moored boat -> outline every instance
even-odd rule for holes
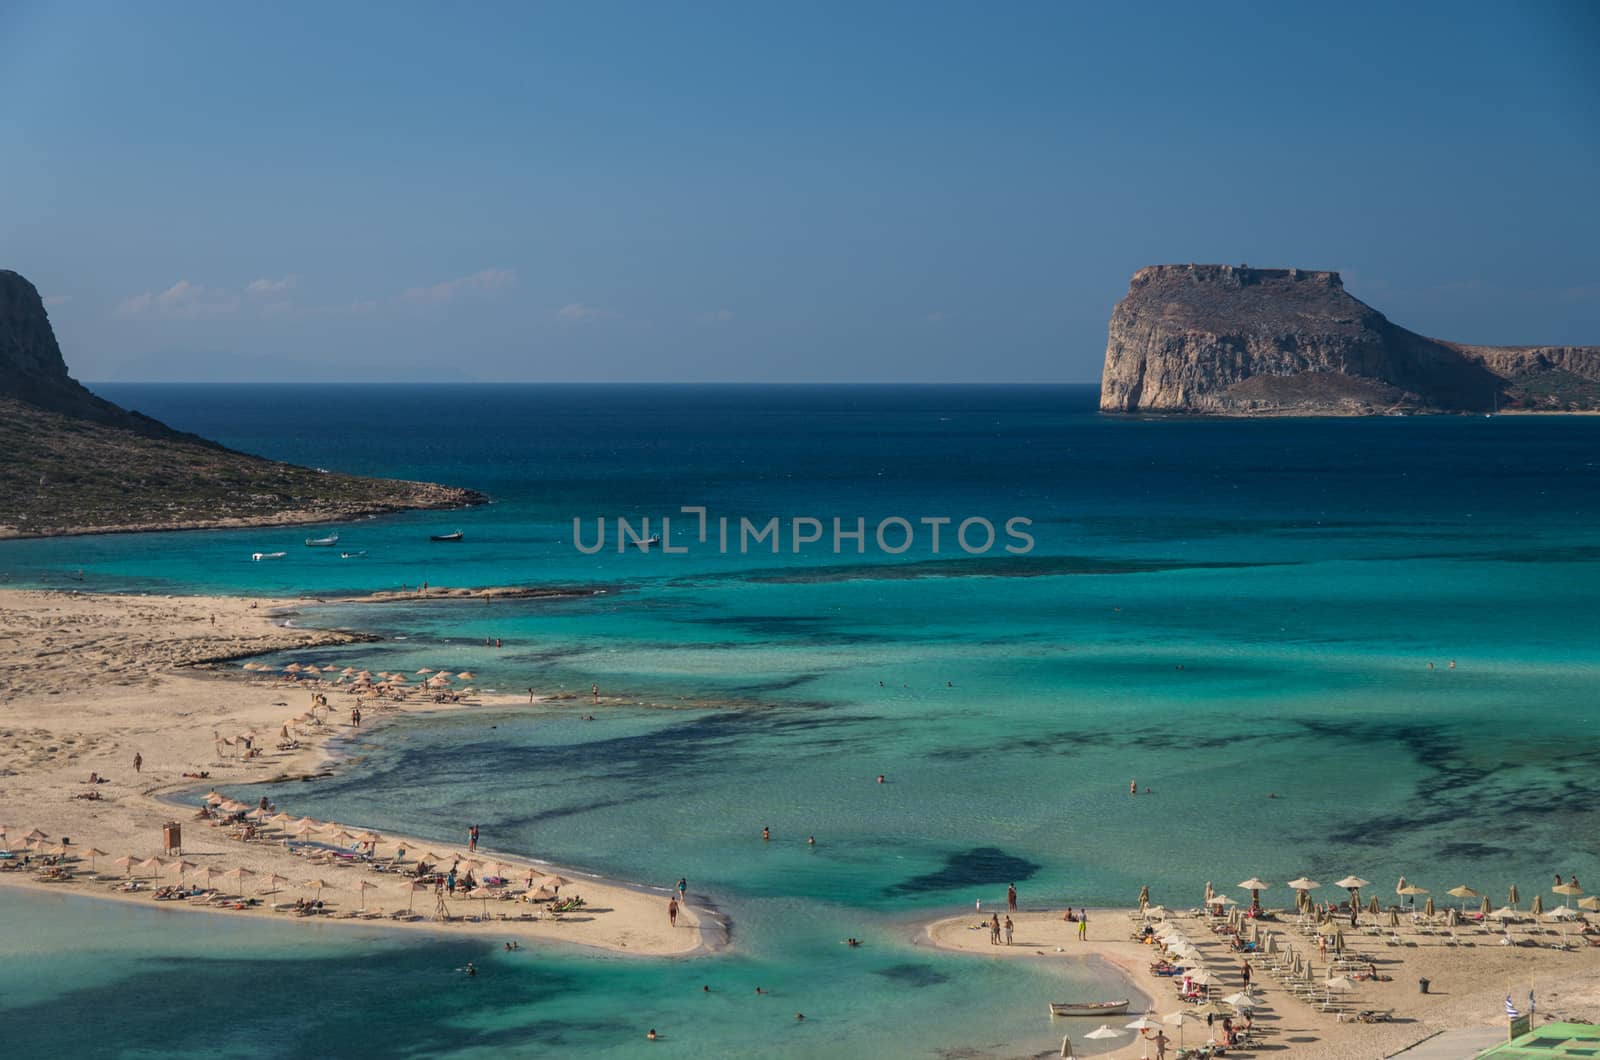
[[[439,535],[430,535],[430,540],[436,542],[460,542],[464,537],[463,531],[459,530],[452,533]]]
[[[308,547],[330,547],[336,545],[339,540],[339,533],[334,533],[326,537],[320,538],[306,538],[304,544]]]
[[[1074,1016],[1095,1017],[1122,1014],[1127,1012],[1131,1000],[1125,999],[1114,1001],[1075,1003],[1049,1003],[1051,1017]]]

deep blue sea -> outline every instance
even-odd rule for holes
[[[909,944],[918,921],[1020,888],[1024,904],[1131,905],[1142,883],[1168,905],[1195,905],[1205,881],[1361,875],[1389,886],[1402,873],[1439,893],[1462,882],[1493,895],[1561,873],[1600,875],[1596,599],[1600,583],[1600,418],[1550,417],[1218,420],[1100,417],[1094,387],[101,386],[105,397],[244,450],[329,469],[468,485],[494,498],[472,511],[397,515],[339,526],[0,542],[0,573],[11,582],[114,591],[317,594],[331,600],[300,620],[369,629],[386,641],[272,660],[474,670],[493,689],[601,690],[621,701],[585,723],[571,706],[467,713],[385,728],[354,746],[361,770],[294,791],[294,811],[451,840],[466,820],[482,821],[487,844],[654,885],[686,875],[734,918],[732,949],[692,961],[617,960],[564,953],[474,956],[472,944],[373,938],[356,953],[327,937],[32,897],[0,904],[0,1009],[18,1046],[95,1055],[208,1055],[206,1033],[154,1013],[216,980],[273,985],[251,1012],[248,1055],[597,1055],[637,1048],[644,1024],[670,1032],[657,1051],[684,1056],[1034,1055],[1060,1041],[1043,1002],[1118,988],[1105,969],[949,958]],[[422,583],[543,585],[582,590],[569,600],[357,606],[335,597]],[[685,550],[614,548],[619,515]],[[574,546],[573,518],[611,526],[614,546],[589,556]],[[971,555],[951,539],[967,518],[996,526],[995,546]],[[879,550],[872,528],[898,516],[914,531],[906,552]],[[25,960],[51,925],[69,940],[44,975]],[[775,518],[783,540],[739,550],[738,524]],[[867,526],[865,551],[832,549],[833,519]],[[447,971],[468,958],[489,964],[468,997]],[[795,520],[817,519],[823,540],[792,549]],[[1034,542],[1025,554],[1005,551],[1013,517]],[[336,529],[340,549],[307,549],[301,539]],[[768,1008],[744,996],[758,983],[781,993]],[[707,509],[706,542],[683,506]],[[729,550],[719,548],[718,517],[734,526]],[[433,544],[428,535],[459,529],[461,544]]]

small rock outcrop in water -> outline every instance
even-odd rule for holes
[[[1102,385],[1100,409],[1115,412],[1161,411],[1224,414],[1367,414],[1394,411],[1587,410],[1600,408],[1600,347],[1556,346],[1508,347],[1476,346],[1428,338],[1401,328],[1345,291],[1338,272],[1216,265],[1168,265],[1140,268],[1111,317]]]
[[[239,453],[99,398],[70,377],[37,289],[18,273],[0,269],[0,538],[120,530],[149,530],[323,522],[407,509],[460,507],[487,499],[473,491],[431,484],[327,473]]]

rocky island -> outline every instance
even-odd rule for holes
[[[16,271],[0,270],[0,537],[323,522],[404,510],[460,507],[487,500],[475,491],[426,483],[360,477],[305,468],[240,453],[99,398],[70,376],[37,289]]]
[[[1105,412],[1172,412],[1235,415],[1354,415],[1402,412],[1589,411],[1600,409],[1600,346],[1477,346],[1429,338],[1404,329],[1346,292],[1338,272],[1239,266],[1190,264],[1149,266],[1134,273],[1128,293],[1111,315],[1099,407]]]

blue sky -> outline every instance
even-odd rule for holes
[[[0,4],[0,260],[41,286],[74,373],[85,379],[198,378],[767,381],[1097,381],[1110,309],[1139,265],[1194,260],[1342,269],[1349,289],[1403,324],[1436,336],[1483,342],[1600,342],[1600,15],[1591,4],[440,4]]]

